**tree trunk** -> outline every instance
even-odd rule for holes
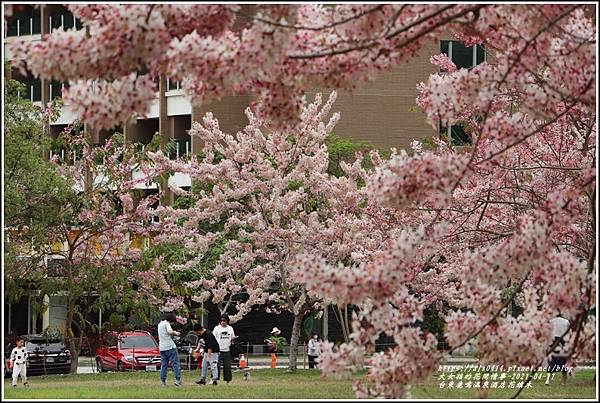
[[[65,326],[65,339],[66,345],[70,352],[71,358],[71,364],[70,373],[77,373],[78,363],[79,351],[76,344],[73,330],[72,325],[74,314],[74,302],[71,300],[69,300],[68,305],[67,316]]]
[[[348,305],[344,305],[344,307],[337,305],[333,308],[337,318],[340,323],[343,336],[344,340],[346,343],[350,341],[349,335],[350,333],[350,327],[349,323],[350,319],[348,316]]]
[[[297,360],[298,346],[303,320],[305,316],[304,312],[294,315],[294,321],[292,331],[290,344],[290,348],[288,372],[295,372],[297,368]]]

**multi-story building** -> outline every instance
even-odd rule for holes
[[[341,119],[334,131],[336,135],[360,141],[366,141],[379,149],[396,148],[406,148],[412,140],[437,135],[441,132],[447,132],[455,145],[463,144],[469,140],[460,126],[435,130],[425,122],[424,114],[416,108],[417,84],[438,70],[429,60],[432,55],[445,52],[459,68],[470,68],[486,60],[486,54],[481,46],[466,47],[462,43],[452,40],[448,34],[436,42],[431,42],[412,60],[351,93],[339,92],[334,110],[341,112]],[[162,76],[159,81],[159,90],[146,118],[137,118],[135,123],[109,131],[89,132],[94,143],[101,144],[115,132],[124,133],[126,140],[148,144],[156,132],[160,132],[164,140],[176,139],[178,146],[175,157],[197,152],[201,147],[197,140],[191,139],[187,131],[191,128],[192,121],[198,121],[209,110],[218,118],[223,131],[233,133],[243,128],[247,122],[243,112],[252,100],[251,95],[227,96],[219,101],[200,106],[193,106],[181,89],[179,83]],[[40,41],[43,35],[57,29],[81,28],[82,24],[64,6],[56,4],[46,4],[39,7],[28,5],[15,6],[15,11],[4,30],[4,53],[10,61],[10,53],[7,45],[15,40]],[[59,323],[65,318],[60,296],[46,297],[51,306],[40,318],[32,315],[29,301],[6,307],[5,332],[13,328],[19,333],[31,333]],[[52,82],[30,76],[21,76],[14,70],[7,75],[26,84],[28,88],[23,96],[41,104],[61,95],[66,83]],[[68,125],[76,119],[69,105],[64,105],[60,118],[50,126],[50,136],[55,137]],[[176,175],[170,179],[185,188],[191,185],[190,178],[185,175]],[[252,14],[253,5],[242,5],[248,9],[246,14]],[[263,318],[261,322],[266,328],[272,325]],[[147,193],[157,192],[156,188],[147,187]],[[27,317],[27,324],[16,319]],[[321,330],[326,337],[329,326]],[[238,28],[246,21],[241,20]],[[281,322],[277,322],[277,326],[282,327]]]

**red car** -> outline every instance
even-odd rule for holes
[[[117,333],[115,332],[108,333],[101,339],[101,346],[97,349],[96,356],[96,361],[98,372],[103,372],[109,370],[117,371],[138,370],[155,371],[160,370],[161,363],[159,347],[157,342],[149,332],[136,330],[137,331]]]

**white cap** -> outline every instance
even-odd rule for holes
[[[276,334],[276,335],[281,333],[281,331],[276,327],[274,327],[271,332],[271,334]]]

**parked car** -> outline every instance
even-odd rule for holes
[[[102,337],[100,346],[96,352],[96,364],[99,372],[103,372],[109,370],[118,371],[137,370],[156,371],[160,369],[161,361],[159,347],[154,337],[147,331],[136,330],[131,332],[120,332],[122,333],[111,332],[106,334]]]
[[[70,350],[66,348],[65,344],[62,340],[54,338],[48,338],[42,335],[36,334],[31,335],[24,335],[25,342],[25,346],[29,354],[27,370],[27,375],[38,375],[64,373],[70,373],[71,367],[71,357]],[[15,346],[13,341],[5,347],[5,355],[4,376],[8,377],[12,376],[12,365],[9,369],[10,353]]]

